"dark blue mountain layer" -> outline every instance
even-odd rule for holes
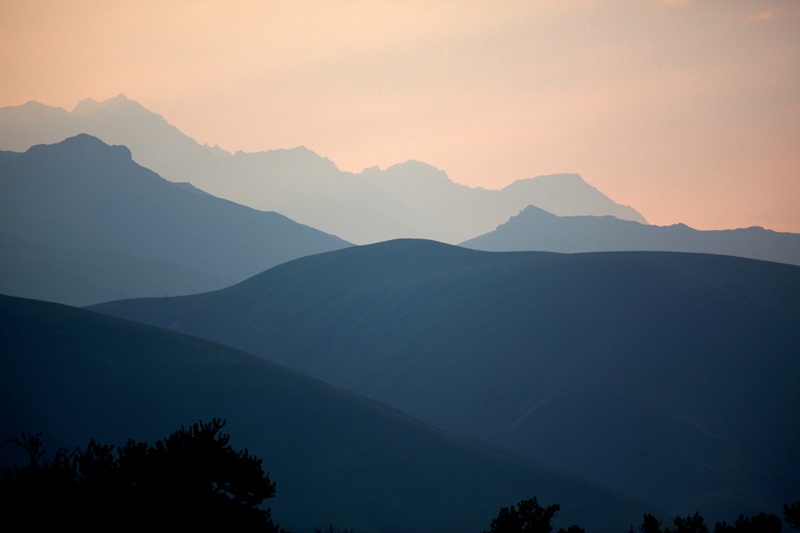
[[[488,251],[547,251],[568,253],[604,251],[664,251],[712,253],[800,265],[800,234],[774,232],[758,227],[716,231],[699,231],[682,224],[664,227],[651,225],[645,225],[608,216],[578,216],[560,217],[533,206],[529,206],[493,231],[462,243],[463,247]]]
[[[646,512],[664,515],[641,502],[597,484],[539,464],[489,444],[448,435],[385,406],[341,390],[250,355],[206,341],[57,304],[0,296],[0,438],[41,431],[49,455],[59,446],[85,446],[92,437],[106,444],[125,444],[129,438],[152,443],[182,426],[224,417],[234,449],[246,449],[263,460],[263,469],[277,485],[277,498],[268,501],[274,519],[285,528],[301,533],[332,524],[362,532],[458,532],[486,530],[499,508],[536,495],[542,502],[562,505],[561,525],[577,522],[591,531],[622,531]],[[0,441],[0,467],[29,460],[20,447]]]
[[[800,267],[717,255],[645,252],[576,254],[480,252],[428,241],[401,240],[328,253],[289,262],[220,292],[185,297],[114,302],[93,308],[99,311],[168,328],[243,349],[385,403],[444,429],[486,440],[635,495],[677,515],[699,511],[709,519],[734,520],[740,513],[779,512],[781,504],[796,500],[800,470],[800,286]]]

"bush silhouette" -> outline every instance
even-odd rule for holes
[[[728,525],[725,521],[716,523],[713,533],[781,533],[782,524],[779,518],[774,515],[763,513],[752,517],[740,515],[733,525]],[[709,533],[708,529],[698,512],[693,515],[685,518],[675,517],[674,521],[675,529],[661,528],[661,522],[653,516],[648,514],[644,515],[643,522],[639,529],[641,533]],[[787,505],[783,505],[785,510],[790,509]],[[798,510],[800,510],[800,502],[798,502]],[[787,523],[791,524],[787,516]]]
[[[763,513],[752,517],[745,517],[742,515],[735,521],[734,525],[727,525],[725,521],[716,524],[714,533],[780,533],[782,529],[782,524],[779,518],[774,515]]]
[[[30,462],[28,466],[5,469],[0,480],[0,508],[6,517],[20,517],[29,526],[51,527],[75,524],[90,530],[142,527],[153,528],[221,528],[245,531],[279,531],[270,518],[270,510],[259,507],[265,500],[275,495],[275,486],[262,470],[261,461],[246,450],[237,452],[229,444],[229,435],[220,433],[226,422],[214,419],[209,423],[199,422],[188,428],[183,427],[153,446],[131,440],[123,447],[102,445],[92,440],[85,448],[69,451],[61,447],[50,461],[46,460],[40,434],[8,439],[26,449]]]
[[[784,518],[786,522],[792,529],[796,529],[800,530],[800,500],[789,505],[784,503]]]
[[[501,508],[497,517],[490,523],[490,533],[552,533],[550,522],[556,515],[561,507],[557,504],[550,505],[546,508],[541,507],[535,496],[533,499],[520,501],[515,509],[513,505],[509,508],[505,507]],[[573,524],[568,530],[560,529],[558,533],[584,533],[584,530]]]

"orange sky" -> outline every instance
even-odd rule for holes
[[[757,225],[781,231],[800,232],[800,3],[761,1],[692,2],[688,1],[400,1],[396,2],[350,1],[70,1],[0,0],[0,107],[35,100],[71,110],[82,98],[101,100],[124,93],[199,141],[231,150],[253,151],[304,145],[349,171],[417,159],[442,168],[456,182],[495,189],[518,179],[556,172],[576,172],[615,201],[635,207],[653,224],[685,223],[701,230]]]

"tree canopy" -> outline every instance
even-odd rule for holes
[[[712,533],[781,533],[782,527],[781,521],[777,516],[763,512],[750,518],[741,514],[731,526],[725,521],[716,523]],[[661,528],[661,522],[651,515],[645,514],[639,530],[642,533],[710,533],[700,513],[696,513],[692,516],[682,517],[677,516],[674,520],[675,529]],[[800,510],[800,501],[790,507],[784,504],[786,522],[793,528],[797,528],[796,523],[793,523],[792,508]]]
[[[556,504],[543,508],[535,497],[532,499],[519,501],[515,510],[514,506],[501,508],[496,518],[491,521],[489,533],[551,533],[553,529],[550,522],[558,513],[560,506]],[[583,529],[573,524],[568,530],[560,529],[558,533],[584,533]]]
[[[261,508],[261,503],[275,495],[275,485],[262,470],[262,460],[250,455],[248,450],[236,451],[229,444],[230,436],[221,432],[226,422],[214,418],[210,423],[198,422],[188,428],[183,427],[154,445],[131,440],[124,446],[101,445],[93,440],[84,448],[71,450],[60,448],[50,461],[46,459],[40,434],[8,439],[24,448],[29,456],[29,465],[4,469],[0,481],[0,508],[6,517],[24,517],[24,523],[33,526],[60,526],[77,523],[84,529],[92,530],[137,527],[159,528],[222,527],[233,530],[277,532],[279,528],[271,521],[270,510]]]

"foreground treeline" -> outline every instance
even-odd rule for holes
[[[33,530],[60,529],[66,524],[75,524],[88,531],[148,529],[167,530],[215,530],[279,532],[279,527],[272,522],[269,509],[261,509],[261,503],[275,495],[275,486],[261,468],[261,460],[249,454],[247,450],[236,452],[229,444],[229,435],[220,432],[225,422],[215,419],[208,423],[199,422],[188,428],[184,427],[152,446],[131,440],[123,447],[102,445],[93,440],[83,449],[68,450],[60,447],[50,460],[46,458],[40,434],[6,440],[22,447],[29,456],[29,465],[21,467],[16,466],[3,470],[0,482],[0,512],[7,518],[21,517]]]
[[[262,460],[250,455],[247,449],[237,452],[229,444],[230,436],[221,432],[226,422],[214,418],[210,423],[199,422],[188,428],[183,427],[155,445],[129,440],[125,446],[101,445],[93,440],[83,449],[59,448],[51,459],[47,459],[39,433],[5,440],[24,449],[29,458],[28,465],[6,468],[0,475],[0,513],[7,518],[22,518],[28,526],[60,528],[69,523],[80,524],[83,530],[150,528],[222,528],[226,530],[287,533],[271,520],[270,508],[262,509],[263,502],[275,495],[275,486],[262,468]],[[674,518],[674,528],[662,527],[662,522],[647,513],[637,531],[645,533],[781,533],[782,521],[774,515],[740,516],[732,525],[719,521],[711,531],[700,514]],[[535,497],[501,509],[490,525],[489,533],[550,533],[554,530],[550,523],[560,510],[558,503],[543,508]],[[784,521],[793,529],[800,529],[800,505],[799,501],[784,507]],[[586,533],[578,524],[561,529],[557,533]],[[336,533],[331,525],[327,533]]]
[[[782,522],[776,515],[762,513],[752,517],[745,517],[741,515],[731,526],[724,521],[715,523],[713,533],[780,533],[782,529]],[[685,518],[677,517],[674,520],[675,529],[661,528],[661,522],[651,515],[645,515],[643,523],[640,528],[641,533],[710,533],[710,530],[698,512],[693,515]],[[784,505],[784,519],[791,529],[800,529],[800,500],[790,505]]]
[[[520,501],[517,507],[502,508],[496,518],[492,521],[489,533],[551,533],[553,529],[550,522],[561,508],[556,504],[544,508],[534,499]],[[740,516],[731,526],[724,521],[717,522],[713,529],[713,533],[781,533],[783,524],[779,518],[762,512],[758,515],[751,517]],[[674,517],[674,529],[667,527],[662,528],[662,522],[652,515],[644,514],[642,523],[638,529],[639,533],[712,533],[698,512],[691,517]],[[791,529],[800,529],[800,500],[790,505],[784,505],[784,519]],[[557,533],[585,533],[585,529],[573,524],[567,529],[561,528]],[[636,533],[632,525],[628,533]]]

